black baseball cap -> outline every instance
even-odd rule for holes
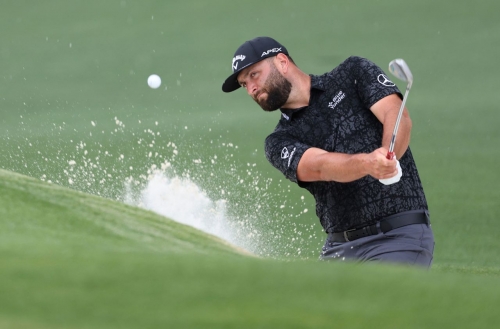
[[[222,90],[227,93],[229,93],[241,87],[237,80],[238,74],[245,68],[269,57],[275,56],[280,53],[285,53],[288,57],[288,52],[285,47],[275,40],[269,37],[257,37],[242,44],[236,51],[232,60],[232,73],[225,81],[222,86]]]

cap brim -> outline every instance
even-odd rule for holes
[[[241,87],[237,80],[237,77],[239,73],[239,70],[228,77],[225,81],[222,86],[222,90],[227,93],[234,91]]]

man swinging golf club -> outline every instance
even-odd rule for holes
[[[377,65],[361,57],[350,57],[331,71],[319,76],[306,74],[298,68],[283,45],[268,37],[259,37],[242,43],[232,58],[232,73],[225,81],[222,87],[223,92],[231,92],[241,87],[266,111],[281,110],[281,117],[274,131],[265,139],[266,158],[290,180],[311,192],[316,201],[316,213],[327,235],[320,257],[325,260],[334,259],[399,263],[430,267],[433,259],[434,239],[430,224],[427,202],[409,145],[412,124],[407,110],[404,106],[413,78],[404,60],[393,61],[390,70],[399,78],[409,83],[404,100],[398,88]]]

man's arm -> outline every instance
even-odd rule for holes
[[[383,131],[382,146],[388,149],[392,138],[394,128],[402,101],[397,94],[392,94],[383,98],[374,104],[370,109],[383,125]],[[404,154],[409,146],[412,124],[408,111],[405,106],[401,119],[396,138],[395,148],[394,149],[397,159],[400,159]]]
[[[396,167],[396,162],[392,160],[387,160],[386,157],[396,121],[397,117],[402,101],[397,94],[392,94],[383,98],[374,104],[370,109],[378,119],[384,126],[383,130],[382,147],[369,154],[356,154],[352,155],[339,153],[330,152],[317,148],[310,148],[303,155],[298,165],[297,172],[297,178],[302,182],[325,181],[350,182],[369,175],[377,179],[385,179],[393,177],[398,173]],[[396,158],[399,159],[404,155],[409,145],[412,123],[406,108],[405,107],[400,123],[396,140],[395,148]]]
[[[368,154],[362,153],[353,155],[340,153],[330,152],[317,148],[309,148],[302,156],[298,165],[297,172],[297,176],[298,180],[303,182],[324,181],[350,182],[361,178],[367,175],[369,175],[377,179],[384,179],[392,177],[397,174],[396,161],[386,159],[388,149],[384,148],[380,148]]]

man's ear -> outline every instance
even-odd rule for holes
[[[288,72],[289,66],[289,59],[285,54],[281,53],[279,53],[279,54],[275,56],[275,65],[281,73],[285,74]]]

